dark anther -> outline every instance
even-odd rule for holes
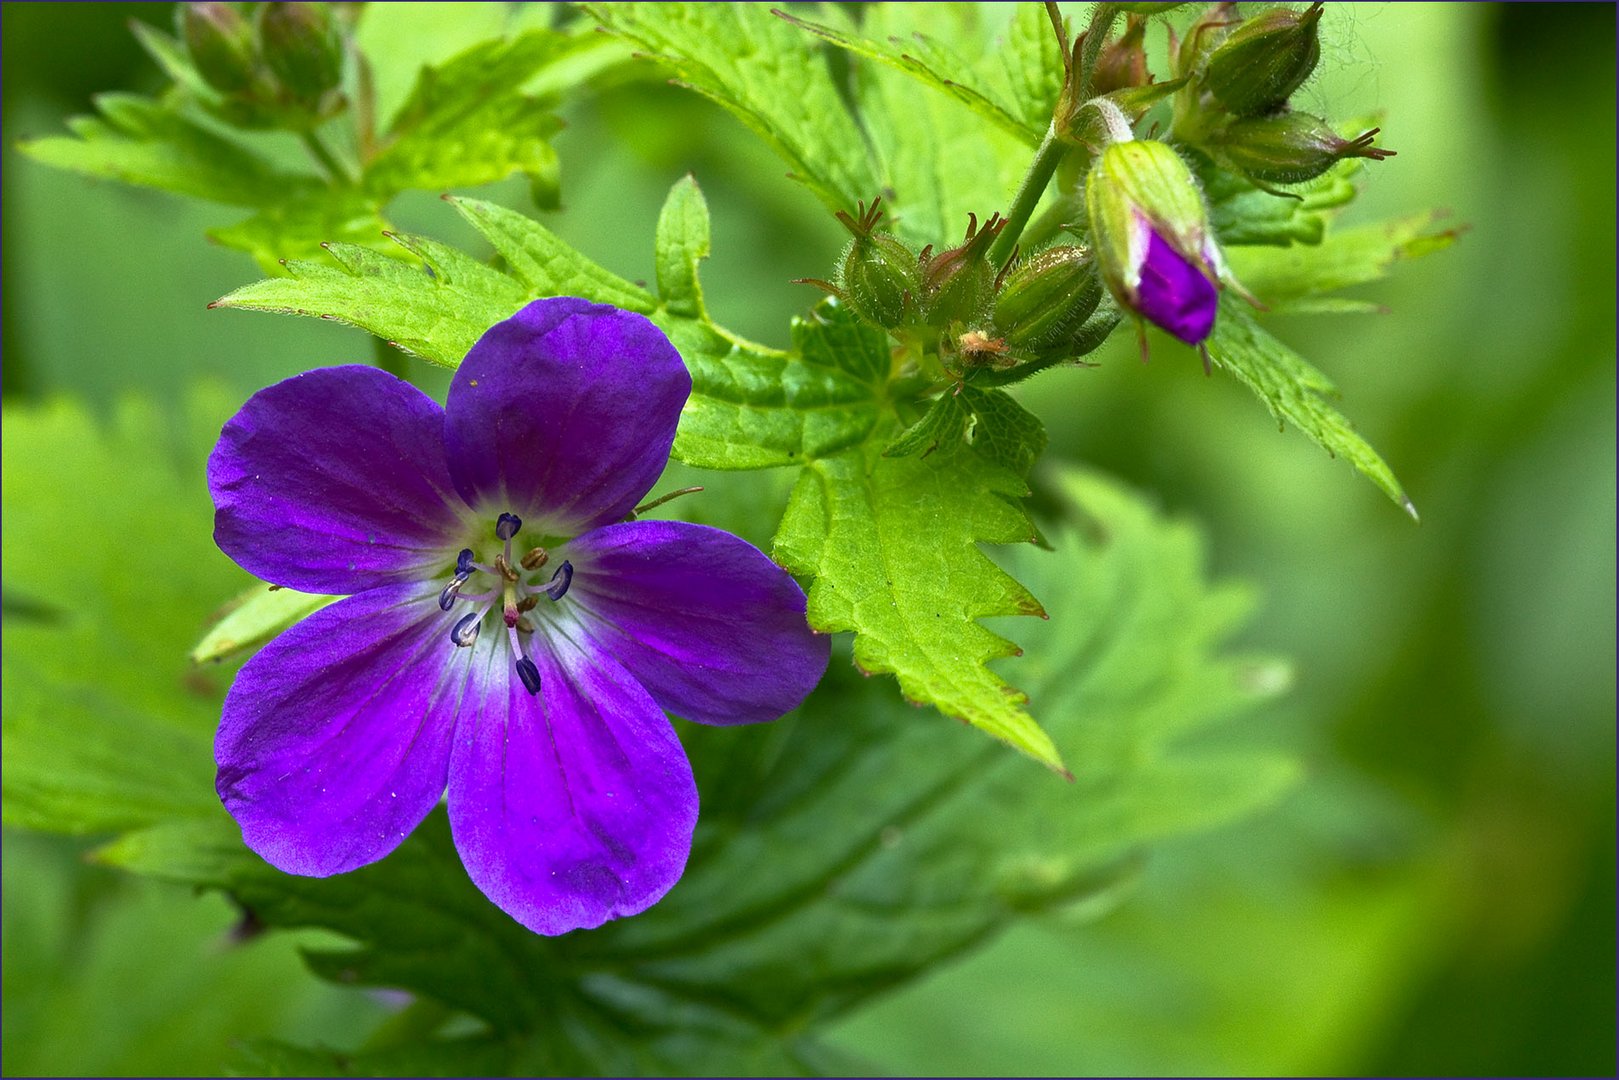
[[[547,595],[554,601],[560,600],[567,593],[573,578],[573,569],[570,561],[564,560],[544,589]]]
[[[541,688],[541,680],[537,667],[531,659],[525,656],[520,658],[516,664],[517,671],[526,689],[532,694],[537,695]]]
[[[474,572],[473,561],[474,554],[471,548],[467,548],[460,551],[457,557],[456,570],[456,576],[462,578],[468,577]]]
[[[538,596],[532,594],[522,598],[517,605],[518,612],[526,612],[534,609],[538,603]]]
[[[510,513],[501,513],[497,519],[496,530],[497,537],[503,541],[511,539],[522,528],[522,520],[517,516]]]
[[[474,644],[478,636],[481,624],[481,613],[473,612],[460,619],[450,631],[450,640],[459,647],[468,647]]]
[[[520,576],[511,566],[503,553],[496,555],[494,562],[495,568],[507,582],[515,583],[520,580]]]
[[[544,565],[549,558],[548,554],[543,547],[535,547],[525,554],[519,562],[524,570],[534,570]]]
[[[438,601],[440,608],[445,611],[451,610],[457,597],[458,592],[468,579],[458,576],[450,581],[441,592]]]

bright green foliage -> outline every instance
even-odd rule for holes
[[[1019,477],[1026,477],[1045,447],[1047,439],[1042,423],[1004,390],[975,388],[969,385],[962,388],[961,397],[974,416],[974,449],[988,462]]]
[[[412,189],[440,190],[484,185],[518,172],[527,176],[538,204],[554,207],[558,197],[558,162],[550,141],[562,125],[553,112],[559,93],[623,59],[618,48],[604,48],[600,35],[535,28],[475,44],[440,64],[420,67],[407,99],[379,132],[359,131],[354,154],[335,153],[337,175],[325,162],[314,172],[287,171],[221,130],[217,117],[206,126],[197,119],[206,111],[229,118],[231,111],[203,81],[176,40],[141,23],[136,35],[176,85],[161,102],[120,93],[98,97],[99,118],[81,117],[69,123],[75,135],[44,138],[21,145],[24,152],[48,165],[256,211],[247,219],[209,231],[214,241],[252,254],[269,271],[283,258],[307,258],[328,242],[362,244],[386,251],[384,210],[396,194]],[[390,18],[379,10],[367,18]]]
[[[845,107],[823,57],[805,48],[801,32],[772,16],[766,4],[648,3],[584,4],[585,10],[611,31],[626,38],[675,73],[681,83],[722,105],[788,160],[795,174],[832,209],[853,210],[859,200],[869,200],[881,190],[866,155],[861,132]]]
[[[921,24],[911,12],[886,13],[880,8],[868,8],[862,34],[849,26],[832,26],[779,12],[780,17],[851,52],[875,60],[951,95],[1031,148],[1039,143],[1050,123],[1052,106],[1060,87],[1062,69],[1055,38],[1045,15],[1037,3],[1015,4],[1010,22],[998,32],[987,23],[995,16],[987,5],[960,5],[938,9],[926,23],[928,30],[899,37],[901,27]],[[834,18],[838,12],[829,8],[825,16]]]
[[[1293,313],[1348,313],[1377,311],[1377,306],[1369,303],[1321,295],[1385,278],[1396,261],[1415,258],[1445,249],[1460,237],[1460,229],[1440,225],[1446,215],[1438,211],[1428,211],[1382,222],[1329,231],[1319,245],[1296,245],[1283,249],[1238,249],[1230,252],[1230,265],[1241,281],[1274,311]]]
[[[352,244],[326,245],[337,267],[321,262],[291,261],[286,266],[287,276],[269,279],[235,290],[212,306],[314,316],[361,327],[412,354],[439,365],[453,368],[488,327],[515,312],[528,297],[520,283],[453,249],[424,238],[393,236],[394,241],[422,259],[418,266]]]
[[[363,186],[384,200],[400,190],[479,186],[520,171],[530,178],[536,191],[548,192],[554,205],[558,181],[558,162],[549,140],[561,127],[560,121],[547,110],[551,102],[515,91],[548,67],[589,45],[589,39],[537,28],[511,38],[486,41],[462,52],[441,66],[422,69],[411,94],[394,119],[377,154],[364,169]]]
[[[923,416],[894,439],[883,451],[885,456],[900,457],[915,455],[927,456],[942,447],[950,448],[961,444],[965,439],[972,416],[957,393],[946,392],[933,401]]]
[[[211,511],[200,473],[202,438],[185,441],[196,467],[185,479],[160,464],[174,447],[162,417],[148,405],[127,405],[105,433],[79,408],[60,403],[36,410],[7,410],[3,427],[4,455],[10,461],[49,461],[51,470],[6,469],[3,526],[5,634],[3,657],[4,824],[89,834],[218,813],[208,743],[219,716],[217,679],[193,669],[185,656],[218,598],[239,592],[246,580],[211,544]],[[66,542],[71,544],[71,576],[43,569]],[[213,435],[229,407],[214,399],[196,410],[210,418]],[[116,532],[92,527],[88,516],[118,525]]]
[[[775,542],[775,556],[791,570],[815,578],[809,592],[809,620],[818,630],[855,632],[854,660],[867,673],[895,673],[907,698],[966,720],[1058,770],[1062,759],[1049,738],[1020,706],[1027,698],[984,667],[988,660],[1017,654],[1017,646],[977,624],[982,617],[1005,615],[1044,615],[1039,602],[1018,582],[996,568],[975,546],[980,542],[1007,544],[1032,541],[1035,535],[1025,512],[1011,503],[1027,492],[1020,477],[986,463],[971,448],[960,447],[924,457],[884,457],[861,447],[811,464],[800,477]]]
[[[1211,222],[1223,246],[1313,244],[1322,240],[1330,213],[1348,204],[1357,192],[1350,178],[1364,166],[1359,158],[1342,162],[1320,177],[1289,189],[1297,198],[1283,197],[1261,190],[1242,177],[1214,168],[1207,159],[1195,154],[1192,159],[1208,198]]]
[[[261,583],[253,586],[231,601],[226,612],[208,631],[190,652],[190,659],[197,664],[214,663],[252,651],[278,634],[288,626],[341,597],[304,593],[291,589],[269,587]]]
[[[279,205],[318,186],[315,177],[280,170],[259,154],[213,132],[160,102],[130,94],[109,92],[95,99],[101,117],[79,117],[70,122],[73,136],[51,136],[19,144],[21,151],[46,164],[89,175],[230,205],[260,207]]]
[[[655,243],[656,269],[659,295],[664,308],[672,315],[707,321],[698,271],[701,260],[709,256],[711,248],[711,226],[707,204],[694,178],[688,174],[672,188],[659,217]]]
[[[1219,316],[1206,348],[1215,365],[1233,374],[1260,397],[1279,421],[1288,420],[1334,456],[1342,455],[1415,519],[1418,513],[1388,465],[1326,400],[1339,392],[1330,379],[1257,324],[1241,303],[1227,294],[1222,297]]]
[[[5,685],[6,821],[54,831],[121,831],[97,859],[168,880],[223,889],[270,926],[328,928],[353,942],[306,953],[314,971],[339,984],[404,988],[483,1023],[488,1033],[409,1038],[359,1057],[260,1044],[240,1066],[252,1072],[569,1073],[788,1073],[851,1070],[813,1045],[816,1027],[1031,914],[1114,893],[1127,886],[1146,844],[1229,820],[1275,800],[1296,777],[1291,763],[1266,754],[1179,746],[1179,740],[1275,692],[1286,682],[1275,662],[1222,654],[1248,607],[1246,591],[1206,583],[1197,533],[1161,519],[1122,488],[1081,473],[1063,477],[1060,492],[1088,528],[1065,532],[1057,553],[1018,548],[1012,567],[1051,597],[1053,620],[1033,627],[1027,664],[1061,750],[1075,766],[1075,783],[1032,783],[1024,765],[992,745],[914,720],[886,686],[861,679],[841,663],[799,713],[775,724],[726,729],[681,725],[705,801],[691,860],[678,888],[644,915],[553,940],[528,933],[479,894],[459,867],[442,814],[435,814],[394,854],[376,865],[325,880],[281,875],[247,852],[211,791],[211,729],[217,718],[217,689],[200,696],[162,671],[182,672],[185,636],[204,621],[209,596],[242,576],[206,547],[206,504],[196,475],[178,476],[161,463],[167,433],[151,411],[132,409],[107,433],[75,409],[8,410],[4,427],[7,454],[47,455],[69,462],[71,484],[7,485],[7,586],[30,581],[9,557],[81,514],[83,492],[96,489],[123,526],[118,538],[92,532],[78,552],[93,568],[117,562],[129,585],[96,597],[95,611],[44,619],[8,609]],[[86,633],[115,632],[134,618],[148,621],[128,665],[90,671],[76,661]],[[28,784],[48,759],[56,797],[42,801]],[[188,547],[142,541],[180,526]],[[160,774],[173,804],[154,806],[148,792]],[[117,754],[72,754],[73,744],[116,747]]]

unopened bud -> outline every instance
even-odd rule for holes
[[[917,321],[922,290],[922,277],[917,253],[894,235],[874,231],[882,215],[878,208],[881,199],[875,199],[869,208],[862,203],[858,219],[840,211],[837,218],[855,235],[841,260],[838,286],[855,314],[869,323],[887,329],[895,329]]]
[[[1073,244],[1048,248],[1021,262],[1007,276],[993,306],[995,328],[1012,349],[1039,349],[1064,340],[1086,321],[1097,307],[1102,290],[1090,249]]]
[[[994,294],[995,272],[986,258],[988,250],[1006,222],[995,213],[979,228],[976,215],[971,215],[963,244],[924,259],[922,266],[922,282],[924,294],[924,316],[929,326],[945,327],[954,322],[970,322],[976,320],[988,306]]]
[[[1213,240],[1202,195],[1188,167],[1170,146],[1156,140],[1135,140],[1108,145],[1096,159],[1086,180],[1087,206],[1098,268],[1105,283],[1122,308],[1149,320],[1188,344],[1200,344],[1212,330],[1217,308],[1221,258]]]
[[[237,94],[250,88],[254,82],[257,68],[252,26],[230,3],[182,3],[177,9],[178,29],[196,71],[209,86],[225,95]]]
[[[1260,183],[1298,183],[1318,177],[1338,161],[1351,157],[1381,160],[1396,152],[1371,145],[1379,129],[1373,128],[1353,140],[1341,138],[1324,119],[1300,112],[1289,112],[1277,116],[1251,118],[1233,122],[1219,136],[1218,149],[1225,162]]]
[[[1272,8],[1242,23],[1209,55],[1203,84],[1226,110],[1237,116],[1252,116],[1270,112],[1284,105],[1292,94],[1310,77],[1320,57],[1318,29],[1322,6],[1318,1],[1302,12],[1284,8]]]
[[[1100,95],[1124,88],[1146,85],[1150,80],[1144,43],[1146,19],[1139,15],[1130,15],[1124,34],[1104,46],[1097,58],[1092,81],[1092,94]]]
[[[335,88],[341,80],[343,55],[342,39],[326,3],[314,2],[272,2],[264,5],[260,17],[259,28],[265,62],[285,88],[303,103],[315,105],[325,93]]]

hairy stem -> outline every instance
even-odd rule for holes
[[[1006,260],[1014,250],[1028,220],[1069,146],[1056,137],[1055,127],[1051,126],[1048,130],[1015,197],[1011,208],[1006,217],[1006,224],[991,249],[989,256],[992,265],[998,265]]]
[[[352,176],[314,131],[308,130],[301,134],[300,139],[306,149],[327,174],[334,185],[347,186],[354,181]]]
[[[1098,58],[1119,12],[1117,5],[1110,3],[1096,3],[1093,7],[1091,19],[1084,40],[1077,73],[1079,90],[1076,100],[1083,101],[1091,97],[1095,69]]]

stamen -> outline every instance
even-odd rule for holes
[[[473,560],[474,552],[469,548],[464,548],[458,553],[456,569],[456,576],[460,578],[469,577],[475,568]]]
[[[495,559],[495,570],[508,582],[515,583],[520,580],[519,574],[513,569],[509,560],[505,555],[497,555]]]
[[[535,629],[534,623],[529,619],[525,617],[520,617],[515,624],[515,628],[519,633],[532,634]]]
[[[541,681],[539,672],[532,660],[525,656],[519,659],[516,664],[516,669],[526,689],[533,695],[538,695],[541,688]]]
[[[474,644],[478,636],[482,620],[483,612],[473,612],[458,620],[450,633],[450,639],[457,647],[468,647]]]
[[[446,585],[441,592],[438,601],[442,611],[449,611],[453,606],[461,588],[467,581],[466,577],[457,576]]]
[[[519,600],[516,606],[518,612],[527,612],[533,610],[538,604],[538,595],[530,594]]]
[[[542,589],[551,600],[558,601],[567,593],[573,578],[573,569],[570,561],[564,560],[548,584]]]
[[[496,527],[496,536],[503,541],[509,541],[522,527],[521,518],[511,513],[503,513],[498,516]]]
[[[523,569],[528,570],[538,569],[548,561],[549,556],[543,547],[535,547],[523,556],[520,563]]]

